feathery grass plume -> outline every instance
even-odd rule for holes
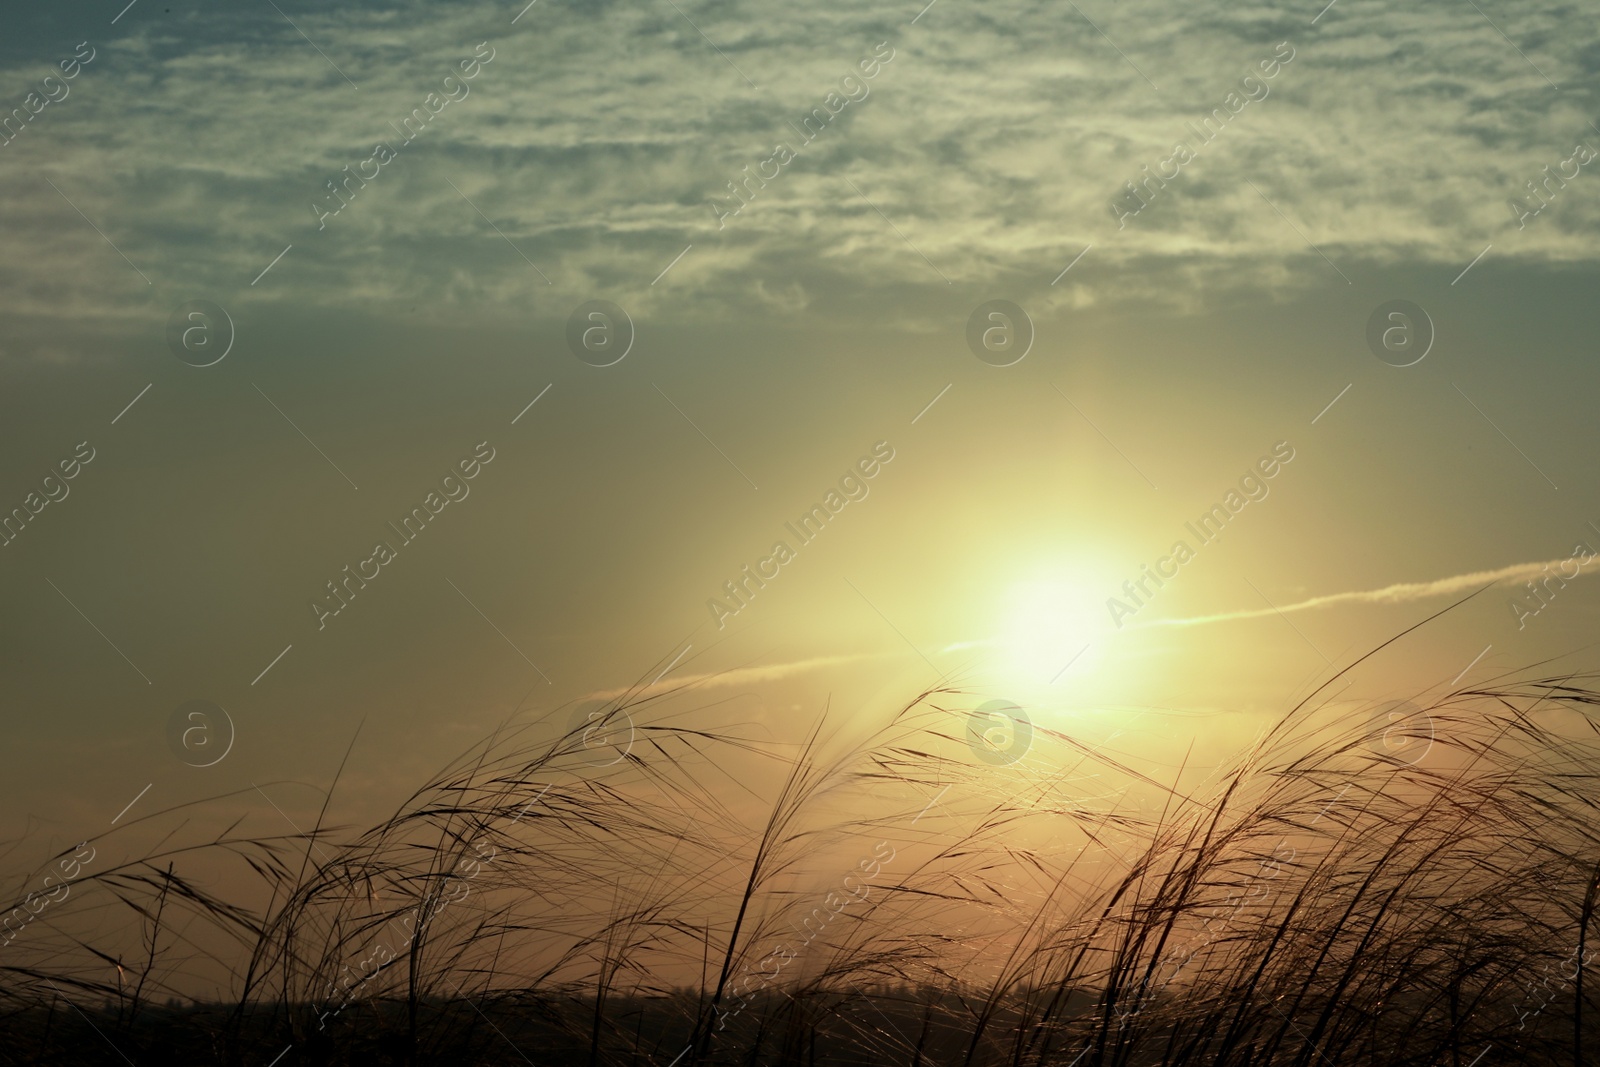
[[[338,790],[330,785],[308,830],[288,834],[200,833],[195,803],[144,816],[53,857],[21,883],[0,953],[0,1062],[262,1064],[288,1046],[299,1063],[807,1064],[1123,1065],[1514,1062],[1579,1063],[1597,1038],[1591,923],[1600,902],[1600,692],[1594,674],[1528,672],[1481,685],[1413,695],[1410,717],[1393,724],[1366,704],[1330,701],[1326,682],[1223,769],[1151,771],[1139,757],[1039,726],[1028,758],[1002,769],[974,762],[965,748],[958,691],[930,689],[875,723],[820,716],[797,741],[758,740],[750,724],[689,727],[676,706],[696,695],[696,683],[637,686],[551,737],[550,720],[502,725],[365,829],[333,822]],[[59,897],[26,890],[69,861],[76,874]]]

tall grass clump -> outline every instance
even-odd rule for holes
[[[1418,698],[1396,717],[1375,705],[1302,700],[1226,767],[1156,771],[1131,754],[1039,726],[1033,751],[1008,768],[972,759],[961,692],[930,689],[872,728],[821,719],[794,742],[759,739],[752,728],[689,729],[658,712],[687,689],[636,689],[589,718],[630,738],[597,754],[592,725],[542,737],[539,725],[501,728],[368,828],[336,824],[337,785],[308,829],[274,836],[229,831],[187,840],[181,809],[145,817],[142,827],[170,826],[154,849],[113,861],[127,826],[87,843],[108,858],[0,952],[0,1062],[260,1064],[577,1064],[1236,1065],[1582,1063],[1600,1038],[1594,974],[1600,882],[1600,692],[1592,675],[1521,676]]]

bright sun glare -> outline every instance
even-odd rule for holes
[[[1094,671],[1102,662],[1108,627],[1103,601],[1105,585],[1086,568],[1073,570],[1063,568],[1013,585],[1007,592],[1002,611],[1002,631],[1000,635],[1001,665],[1010,681],[1025,686],[1044,686],[1068,677],[1082,677]]]

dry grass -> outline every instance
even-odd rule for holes
[[[617,700],[639,724],[627,757],[599,767],[581,729],[535,743],[530,727],[503,730],[444,770],[378,825],[357,833],[320,821],[306,833],[167,841],[139,859],[86,870],[73,888],[74,905],[46,912],[0,952],[0,1062],[266,1064],[400,1063],[769,1064],[1360,1064],[1580,1063],[1598,1035],[1589,930],[1600,884],[1600,756],[1593,677],[1533,677],[1449,692],[1427,702],[1431,751],[1419,761],[1420,719],[1405,746],[1308,698],[1224,773],[1156,781],[1104,750],[1043,730],[1028,761],[999,770],[970,759],[954,692],[925,692],[867,737],[817,728],[796,747],[645,721],[663,696]],[[198,873],[230,867],[249,872],[260,893],[249,906],[220,897]],[[201,982],[220,989],[214,1002],[188,1001]],[[110,856],[113,834],[92,843]]]

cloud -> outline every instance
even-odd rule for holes
[[[784,663],[753,667],[736,668],[724,671],[671,676],[660,679],[642,688],[625,687],[593,691],[581,699],[609,700],[625,696],[651,696],[688,687],[703,688],[744,686],[771,682],[809,671],[887,657],[874,654],[845,654],[815,657]]]
[[[1540,578],[1555,569],[1561,580],[1571,580],[1586,573],[1580,567],[1576,575],[1567,576],[1558,569],[1562,564],[1573,561],[1567,558],[1539,563],[1523,563],[1492,570],[1474,572],[1423,582],[1396,583],[1377,589],[1326,594],[1275,608],[1252,609],[1176,619],[1162,619],[1130,624],[1130,628],[1162,626],[1189,626],[1266,617],[1345,604],[1398,604],[1457,594],[1492,585],[1508,585]]]
[[[1600,179],[1586,171],[1522,229],[1506,203],[1595,132],[1580,106],[1598,76],[1593,48],[1563,28],[1562,11],[1516,1],[1495,11],[1526,57],[1471,11],[1440,0],[1401,7],[1345,0],[1311,25],[1311,14],[1125,3],[1088,13],[1005,0],[980,6],[907,4],[903,11],[713,4],[647,10],[613,4],[536,5],[520,17],[461,4],[284,7],[315,47],[266,6],[259,16],[132,10],[62,100],[0,154],[1,218],[15,252],[0,269],[0,314],[159,322],[184,298],[384,311],[419,301],[466,315],[485,307],[563,317],[580,300],[602,295],[656,317],[845,314],[927,327],[955,287],[1029,289],[1040,311],[1118,302],[1196,304],[1204,294],[1271,294],[1344,283],[1311,244],[1349,276],[1382,264],[1431,264],[1453,275],[1492,240],[1494,262],[1592,262],[1600,199],[1577,187]],[[463,102],[452,104],[338,217],[319,232],[310,204],[347,165],[354,167],[482,40],[498,50]],[[882,40],[896,50],[870,87],[722,228],[709,204],[746,165],[755,166]],[[1120,230],[1109,204],[1180,141],[1286,39],[1296,57],[1156,199]],[[15,104],[64,46],[40,42],[29,59],[7,50],[0,82]],[[1046,284],[1087,244],[1094,249],[1057,287]],[[691,242],[695,248],[660,285],[650,281]],[[249,282],[291,242],[295,248],[257,286]],[[148,287],[110,244],[155,282]]]

